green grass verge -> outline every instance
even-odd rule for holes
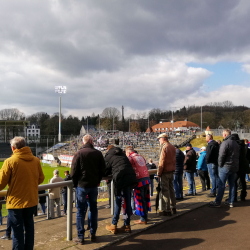
[[[56,166],[58,167],[52,167],[48,164],[41,163],[41,164],[45,178],[42,184],[48,184],[50,180],[53,176],[53,171],[56,169],[60,170],[59,171],[59,176],[63,178],[65,178],[64,173],[64,171],[69,170],[69,171],[72,170],[68,167],[62,167]],[[3,204],[2,209],[2,217],[7,216],[8,212],[7,211],[6,206],[7,205]],[[0,169],[2,168],[3,162],[0,162]],[[4,188],[7,189],[7,186]]]
[[[203,146],[207,147],[205,146],[207,146],[206,137],[202,137],[200,138],[196,138],[191,141],[192,146],[195,147],[201,148]],[[218,140],[219,140],[223,141],[223,137],[221,136],[215,136],[213,137],[215,141]],[[186,150],[186,147],[182,147],[182,148],[179,149],[183,151]]]

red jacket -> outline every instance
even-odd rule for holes
[[[128,156],[130,163],[131,163],[134,170],[136,174],[137,179],[146,178],[144,177],[149,177],[148,169],[147,168],[146,164],[146,160],[141,156],[134,152],[132,152],[131,154],[130,152],[129,158]]]

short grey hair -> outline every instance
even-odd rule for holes
[[[93,140],[92,136],[89,134],[85,135],[83,138],[83,142],[84,144],[89,143],[91,143],[92,145]]]
[[[55,175],[59,175],[59,169],[58,171],[57,169],[53,171],[54,176]]]
[[[228,135],[231,135],[231,131],[228,127],[227,129],[224,129],[223,132],[224,133]]]
[[[11,146],[15,148],[16,149],[20,149],[26,146],[25,139],[24,137],[14,137],[14,138],[10,140],[10,142]]]

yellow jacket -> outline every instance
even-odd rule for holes
[[[0,190],[4,189],[8,183],[7,199],[6,202],[6,209],[16,209],[27,208],[35,206],[38,204],[38,185],[42,183],[45,177],[44,176],[39,159],[33,155],[29,147],[22,147],[24,148],[14,150],[12,156],[4,161],[4,163],[0,171]]]

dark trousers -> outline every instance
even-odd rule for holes
[[[34,246],[34,226],[33,215],[35,207],[29,207],[31,208],[15,209],[8,209],[8,216],[10,220],[10,224],[12,228],[13,232],[12,238],[13,240],[13,250],[25,249],[26,250],[33,250]]]
[[[67,211],[67,191],[63,193],[64,207],[64,212],[66,215]]]
[[[241,200],[245,200],[246,194],[247,194],[246,189],[245,175],[247,174],[243,173],[236,173],[235,182],[235,198],[233,199],[237,200],[237,192],[238,184],[238,180],[240,180],[242,189],[241,191],[240,198]]]
[[[208,171],[198,170],[198,172],[202,186],[202,191],[205,191],[210,189],[210,177],[209,179]]]

